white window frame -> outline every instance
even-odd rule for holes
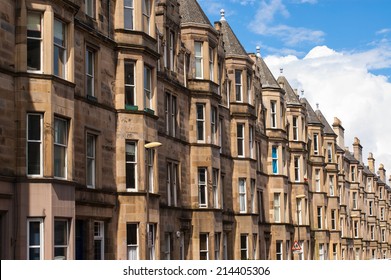
[[[253,235],[253,241],[252,239],[253,245],[253,260],[257,260],[258,259],[257,254],[257,248],[258,240],[258,236],[255,232]]]
[[[105,237],[104,228],[104,222],[102,221],[94,221],[94,259],[97,260],[104,260],[104,249],[105,245],[104,241]],[[98,242],[101,244],[100,247],[99,257],[97,258],[95,255],[96,252],[95,243]]]
[[[54,27],[53,45],[54,43],[53,50],[54,50],[53,57],[53,74],[64,79],[65,79],[67,75],[66,71],[67,53],[67,35],[66,37],[67,31],[66,24],[62,21],[56,18],[54,18]],[[56,29],[56,23],[60,24],[61,25],[62,35],[62,43],[59,42],[61,41],[56,41],[55,31]],[[58,63],[58,68],[56,72],[56,69],[55,64],[56,58],[59,60]],[[57,49],[58,51],[58,56],[57,58],[55,54],[55,50]],[[62,64],[60,63],[62,60]]]
[[[381,228],[381,242],[386,242],[386,229],[385,228]]]
[[[319,251],[319,260],[323,260],[327,259],[325,257],[325,250],[324,246],[325,247],[323,243],[319,243],[318,247]]]
[[[154,176],[155,154],[155,150],[150,148],[146,148],[145,150],[146,160],[146,176],[148,176],[148,191],[152,193],[155,191],[154,188]]]
[[[248,260],[248,234],[241,234],[240,237],[240,244],[241,260]]]
[[[31,258],[30,249],[39,249],[39,260],[43,260],[44,258],[44,226],[43,219],[41,218],[27,218],[27,239],[26,237],[27,243],[27,259],[30,260]],[[31,223],[39,223],[39,244],[33,244],[35,245],[30,244],[31,239],[30,234],[30,228]]]
[[[214,259],[216,260],[220,260],[220,244],[221,234],[220,232],[216,232],[214,236],[214,248],[215,252],[214,252],[215,254]]]
[[[243,102],[243,97],[242,74],[243,71],[241,70],[235,70],[235,100],[238,102]]]
[[[278,223],[282,222],[281,221],[281,194],[279,193],[274,193],[273,203],[274,215],[274,221]]]
[[[321,206],[320,208],[318,205],[317,210],[317,229],[322,229],[323,227],[323,212],[322,214],[323,210]]]
[[[255,213],[255,204],[256,188],[256,184],[255,179],[251,179],[250,182],[250,207],[251,207],[250,211],[251,213]]]
[[[27,14],[27,45],[26,43],[27,51],[26,57],[27,59],[26,64],[27,68],[27,72],[36,73],[43,73],[43,17],[42,13],[34,11],[28,11]],[[39,44],[39,69],[29,69],[29,64],[28,66],[29,58],[29,54],[28,50],[29,42],[33,42],[38,40]],[[33,17],[33,15],[39,15],[39,26],[36,25],[35,22],[29,22],[29,19]],[[39,29],[39,36],[35,36],[29,36],[29,31],[33,31],[34,35],[35,35],[36,29]],[[31,32],[30,33],[30,35],[32,35]]]
[[[358,193],[354,191],[352,194],[352,203],[353,209],[357,209],[358,207],[358,199],[357,201],[358,197]]]
[[[209,79],[212,81],[214,81],[214,63],[215,65],[214,58],[214,49],[211,47],[209,47]]]
[[[302,225],[303,224],[302,213],[302,198],[297,198],[296,201],[297,215],[298,221],[298,225]]]
[[[283,242],[279,240],[277,240],[276,243],[276,260],[283,260]]]
[[[272,154],[271,152],[272,158],[272,173],[274,174],[278,174],[279,172],[279,166],[278,162],[279,164],[278,157],[278,146],[272,146]],[[273,150],[275,150],[275,156],[273,156]],[[274,167],[275,165],[275,169]]]
[[[204,143],[205,141],[205,104],[201,103],[197,103],[196,106],[196,136],[197,142],[201,142]],[[202,117],[200,114],[198,113],[202,113]],[[201,109],[201,111],[198,110]]]
[[[314,133],[313,136],[313,143],[314,155],[319,155],[319,135],[318,133]]]
[[[297,116],[293,116],[292,122],[293,134],[293,139],[294,141],[298,141],[299,139],[299,133],[298,122],[298,118]]]
[[[69,221],[66,219],[54,219],[54,228],[53,232],[54,240],[54,249],[53,253],[54,259],[58,259],[61,260],[68,259],[69,253],[68,251],[69,247]],[[56,222],[64,222],[65,224],[65,231],[66,237],[65,235],[66,241],[65,239],[66,243],[64,244],[56,244],[56,229],[55,231]],[[56,249],[58,249],[59,248],[64,248],[65,250],[66,256],[56,256]]]
[[[54,159],[54,177],[57,178],[62,179],[66,179],[67,177],[67,160],[68,140],[68,120],[58,117],[54,117],[54,151],[53,155]],[[62,166],[65,169],[63,170],[64,176],[59,176],[59,174],[56,174],[56,155],[60,153],[56,152],[56,148],[59,149],[64,149],[64,157],[63,162],[59,163],[64,165]],[[64,135],[65,143],[62,143],[58,142],[57,135],[59,121],[66,125],[65,126],[64,130],[65,136]]]
[[[215,106],[211,106],[211,140],[212,144],[217,144],[217,108]]]
[[[271,128],[277,128],[277,102],[273,100],[271,101],[270,102],[270,112],[271,124]]]
[[[137,223],[127,223],[126,226],[126,230],[127,236],[126,240],[127,250],[127,259],[130,260],[138,260],[139,258],[139,224]],[[135,226],[135,233],[136,243],[130,243],[131,240],[129,240],[129,234],[128,232],[131,226]],[[134,230],[133,227],[132,230]],[[133,254],[130,253],[132,252]]]
[[[90,96],[95,97],[95,67],[96,51],[90,47],[86,47],[85,54],[85,65],[86,85],[86,96]]]
[[[385,208],[384,207],[380,207],[380,220],[383,221],[385,220]]]
[[[356,219],[355,221],[354,219],[353,224],[354,237],[357,238],[359,237],[359,223]]]
[[[145,33],[150,34],[151,32],[151,23],[150,25],[152,11],[151,10],[151,0],[142,0],[142,8],[143,18],[142,22],[143,30]]]
[[[245,144],[244,146],[245,138],[244,132],[245,133],[244,127],[245,129],[245,124],[243,123],[237,123],[237,151],[238,157],[244,157],[245,155]]]
[[[208,200],[207,181],[207,168],[205,167],[199,167],[198,170],[198,189],[199,203],[199,207],[202,208],[206,208],[208,205]],[[201,180],[201,177],[203,174],[204,180]],[[205,201],[202,200],[203,197]]]
[[[124,87],[125,93],[124,91],[125,97],[125,106],[127,105],[132,106],[136,106],[137,104],[136,84],[135,81],[136,73],[135,62],[133,61],[125,61],[124,64],[124,76],[125,74],[124,81]],[[131,82],[130,80],[132,79],[127,79],[127,72],[129,77],[130,75],[130,70],[133,69],[133,78]],[[133,96],[128,97],[128,90],[132,95]],[[133,99],[133,102],[129,102],[130,100],[128,99]]]
[[[126,165],[130,164],[133,165],[134,165],[134,186],[128,186],[127,181],[128,180],[125,180],[126,188],[127,191],[136,191],[138,187],[138,180],[137,176],[138,172],[138,164],[137,166],[138,158],[138,150],[137,141],[127,140],[125,143],[125,175],[127,178],[126,171],[127,170]],[[130,160],[127,160],[127,146],[130,145],[134,146],[134,161]]]
[[[152,68],[146,65],[144,65],[143,80],[144,78],[144,108],[153,110],[153,84],[152,80],[153,70]]]
[[[177,111],[178,113],[177,106],[177,97],[174,95],[168,92],[166,92],[165,97],[165,114],[166,130],[166,134],[167,134],[173,137],[176,137],[177,125]]]
[[[334,177],[333,175],[329,175],[329,188],[330,196],[334,196],[335,195],[334,188],[335,190],[334,183]]]
[[[177,206],[177,188],[179,179],[178,174],[179,170],[179,166],[178,163],[170,162],[168,162],[167,167],[167,200],[168,206]]]
[[[213,200],[213,205],[216,209],[220,208],[219,205],[219,170],[217,169],[213,169],[212,172],[212,182]]]
[[[155,260],[156,257],[155,252],[156,254],[156,247],[155,249],[156,241],[156,224],[152,223],[148,223],[150,224],[147,224],[147,237],[148,255],[148,260]]]
[[[26,173],[28,176],[35,177],[41,177],[43,174],[43,114],[39,113],[27,113],[27,117],[26,120],[27,124],[26,135]],[[39,172],[37,173],[29,173],[29,150],[31,149],[30,144],[35,145],[33,144],[38,144],[39,148]],[[30,116],[39,116],[39,128],[40,130],[39,135],[39,139],[31,139],[29,131],[30,123],[31,123]]]
[[[251,84],[252,79],[250,71],[247,71],[247,93],[248,103],[250,104],[254,103],[252,101],[252,82]]]
[[[300,158],[299,156],[295,156],[294,159],[294,178],[295,182],[299,182],[300,180]]]
[[[172,237],[172,233],[170,232],[166,232],[165,235],[165,244],[164,248],[165,248],[164,252],[165,260],[170,260],[171,258],[171,249]]]
[[[330,213],[331,213],[331,228],[332,230],[336,230],[336,221],[337,215],[336,217],[337,211],[338,210],[332,209]]]
[[[239,178],[238,180],[238,184],[239,202],[239,209],[240,213],[246,213],[247,211],[247,206],[246,187],[246,178]]]
[[[373,201],[369,201],[368,204],[369,212],[369,216],[373,216],[374,213],[373,208]]]
[[[207,233],[200,233],[199,238],[200,236],[199,250],[200,256],[200,260],[203,260],[203,258],[201,258],[201,255],[205,254],[205,260],[209,260],[209,234]],[[201,248],[202,243],[201,242],[201,238],[202,240],[205,236],[205,242],[206,248]]]
[[[321,170],[318,168],[316,168],[315,171],[315,190],[316,192],[320,192],[321,190],[321,180],[320,176]]]
[[[124,0],[124,29],[130,30],[134,30],[134,0]],[[130,19],[129,23],[131,23],[131,26],[126,26],[126,19]],[[127,5],[127,3],[128,1],[131,1],[131,5],[133,6]]]
[[[95,9],[96,5],[95,7],[96,3],[96,0],[85,0],[85,14],[90,17],[93,18],[97,17],[96,16],[96,11],[95,13],[96,7]]]
[[[194,44],[195,65],[195,78],[198,79],[203,79],[203,42],[195,41]]]
[[[254,127],[251,125],[249,125],[249,148],[250,158],[254,159]]]
[[[351,168],[351,182],[355,182],[356,180],[356,166],[352,165]]]
[[[88,188],[95,188],[96,186],[96,135],[87,132],[86,137],[86,184]],[[93,141],[89,143],[89,139]],[[89,181],[89,176],[91,179],[91,181]],[[89,148],[89,145],[93,146]]]
[[[333,161],[333,154],[332,143],[327,143],[327,160],[329,163]]]

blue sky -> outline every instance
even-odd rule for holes
[[[345,129],[345,147],[351,148],[355,136],[359,138],[363,147],[364,164],[369,152],[373,152],[377,165],[383,163],[386,169],[391,170],[391,25],[391,0],[385,0],[224,0],[197,0],[212,23],[220,19],[220,9],[224,9],[226,19],[241,42],[248,52],[255,52],[257,44],[261,47],[261,55],[276,77],[280,75],[279,69],[284,68],[283,74],[298,92],[304,91],[304,95],[315,109],[317,104],[331,125],[335,116],[340,119]]]

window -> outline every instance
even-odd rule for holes
[[[178,169],[178,165],[177,163],[169,162],[167,166],[167,202],[169,206],[176,206],[177,204],[177,191],[179,179]]]
[[[249,128],[249,146],[250,158],[254,158],[254,127],[250,125]]]
[[[54,220],[54,259],[58,259],[63,260],[68,259],[68,240],[69,236],[68,222],[67,220],[57,219],[59,220]]]
[[[214,244],[215,254],[214,259],[216,260],[220,260],[220,239],[221,233],[217,232],[216,234],[215,232],[214,239]]]
[[[149,0],[143,0],[142,4],[143,20],[143,31],[148,34],[150,34],[150,26],[151,8],[151,1]]]
[[[354,237],[357,238],[359,237],[359,228],[358,221],[354,221],[353,223]]]
[[[240,157],[244,157],[244,124],[238,123],[237,126],[237,148],[238,156]]]
[[[226,260],[228,259],[228,239],[227,234],[225,231],[223,234],[223,259]]]
[[[292,123],[293,129],[293,139],[294,141],[298,141],[299,132],[298,131],[298,117],[294,116],[293,119],[293,125]]]
[[[356,167],[355,166],[351,166],[351,181],[354,182],[356,181],[356,173],[355,175],[356,171]]]
[[[209,260],[208,243],[208,233],[200,233],[199,249],[200,255],[200,260]]]
[[[155,260],[155,241],[156,237],[155,230],[155,224],[148,224],[147,227],[147,233],[148,257],[149,260]]]
[[[136,190],[137,188],[137,143],[134,141],[127,141],[126,144],[126,153],[125,157],[126,165],[126,189],[129,190]]]
[[[104,222],[102,221],[95,221],[94,224],[94,259],[97,260],[104,260]]]
[[[179,254],[180,254],[179,258],[180,260],[184,260],[185,258],[185,243],[184,239],[185,241],[184,234],[185,236],[184,232],[181,232],[179,243],[180,243],[179,246]]]
[[[276,113],[277,115],[276,101],[271,101],[270,103],[271,113],[270,118],[271,116],[271,128],[276,128],[277,126],[277,122]]]
[[[367,186],[368,192],[372,192],[372,179],[371,178],[367,178]]]
[[[263,202],[263,191],[259,190],[261,191],[257,191],[258,195],[258,210],[259,222],[263,222],[264,221],[264,217]]]
[[[258,239],[257,234],[253,234],[253,259],[256,260],[257,258],[257,247]]]
[[[322,229],[322,221],[323,217],[322,216],[322,207],[317,207],[317,221],[318,229]]]
[[[86,175],[87,181],[87,187],[91,188],[95,188],[96,178],[95,173],[96,175],[96,136],[88,133],[86,137],[87,138],[86,143],[86,162],[87,166],[86,170],[87,176]]]
[[[280,193],[274,193],[274,221],[277,222],[281,222],[280,207]]]
[[[149,149],[147,147],[145,151],[146,155],[146,177],[147,175],[148,184],[147,184],[149,192],[154,192],[154,149]]]
[[[241,213],[245,213],[247,209],[246,202],[246,179],[244,178],[239,178],[239,210]]]
[[[297,213],[298,225],[302,225],[302,200],[301,198],[297,198],[296,201]]]
[[[212,81],[214,81],[214,49],[210,47],[209,48],[209,73],[210,71],[209,79]]]
[[[344,237],[344,220],[341,216],[340,221],[340,225],[341,237]]]
[[[195,75],[197,79],[203,79],[203,50],[202,52],[203,47],[203,43],[201,42],[194,42],[195,54]]]
[[[28,219],[27,222],[27,248],[28,252],[27,254],[28,260],[42,260],[43,258],[43,220],[41,219]]]
[[[196,115],[197,131],[197,141],[204,141],[205,139],[205,104],[201,104],[197,103],[196,106],[196,111],[197,117]]]
[[[383,199],[383,187],[379,187],[379,199]]]
[[[172,238],[172,233],[168,232],[166,233],[165,234],[165,243],[164,250],[165,260],[169,260],[171,259],[172,243],[173,245]]]
[[[251,88],[252,87],[251,80],[251,72],[248,71],[247,74],[247,93],[248,103],[251,104],[252,104],[252,96],[251,91],[252,93]]]
[[[272,173],[274,174],[278,174],[278,148],[277,146],[273,146],[272,149]]]
[[[331,210],[331,228],[332,230],[336,230],[336,210]]]
[[[55,117],[54,120],[54,177],[61,178],[66,178],[67,168],[67,163],[66,165],[67,157],[67,151],[68,129],[68,124],[67,120]]]
[[[257,167],[257,171],[262,171],[262,155],[261,146],[261,142],[257,141],[255,142],[256,144],[256,153]]]
[[[334,243],[333,242],[332,247],[333,260],[337,260],[338,258],[337,247],[338,249],[338,244]]]
[[[255,193],[256,195],[255,190],[255,179],[251,179],[250,194],[250,201],[251,205],[250,203],[251,208],[250,211],[251,213],[255,213]]]
[[[380,220],[383,221],[385,220],[385,209],[386,208],[382,207],[380,209]]]
[[[372,216],[373,216],[373,201],[369,201],[369,215]]]
[[[207,207],[207,169],[203,167],[202,168],[198,168],[198,182],[199,200],[199,207]]]
[[[219,176],[219,170],[217,169],[213,169],[212,174],[212,184],[213,198],[213,202],[214,208],[219,208],[219,186],[218,182]]]
[[[358,204],[357,199],[357,192],[353,192],[352,195],[353,209],[357,209],[358,205],[357,202]]]
[[[330,196],[334,196],[334,176],[330,175],[329,178],[329,192]]]
[[[283,260],[283,252],[282,241],[276,241],[276,260]]]
[[[134,5],[133,0],[124,0],[124,28],[129,30],[133,30],[134,28]]]
[[[125,68],[125,109],[127,109],[126,107],[129,106],[135,106],[136,104],[135,83],[135,62],[125,61],[124,68]]]
[[[212,144],[217,144],[217,111],[216,107],[212,106],[211,109],[211,136]]]
[[[95,0],[85,0],[85,11],[86,15],[87,15],[92,18],[95,18]]]
[[[33,175],[42,176],[42,165],[43,155],[42,146],[43,148],[42,141],[42,136],[43,116],[42,114],[38,114],[29,113],[27,116],[27,154],[26,152],[27,158],[27,175]]]
[[[126,225],[127,243],[127,254],[128,260],[137,260],[139,259],[138,252],[138,224],[134,223],[129,223]]]
[[[247,260],[248,258],[248,235],[246,234],[241,234],[240,239],[240,246],[241,256],[241,260]]]
[[[314,133],[313,136],[313,144],[314,154],[317,155],[319,154],[319,137],[318,133]]]
[[[42,71],[42,19],[40,13],[32,12],[28,12],[27,19],[27,71]]]
[[[316,192],[320,192],[321,188],[320,179],[320,169],[315,169],[315,188]]]
[[[294,176],[295,182],[299,182],[300,180],[300,163],[299,165],[300,158],[298,157],[294,157]]]
[[[219,129],[218,136],[219,141],[218,145],[220,146],[220,153],[224,152],[223,151],[223,122],[224,124],[223,118],[220,118],[219,121],[218,125]]]
[[[332,162],[332,145],[331,143],[327,143],[327,158],[329,163]]]
[[[325,244],[321,243],[319,245],[319,260],[325,260],[325,250],[324,245]]]
[[[176,96],[169,93],[166,93],[165,106],[165,111],[166,129],[166,133],[171,136],[175,137],[176,136],[177,126],[177,98]]]
[[[375,227],[376,226],[372,225],[370,227],[370,239],[373,240],[375,239]]]
[[[240,70],[235,70],[235,85],[236,101],[242,102],[243,101],[242,90],[242,71]]]
[[[169,53],[168,51],[169,57],[169,69],[174,70],[174,60],[175,46],[174,42],[175,36],[174,32],[170,31],[169,34]]]
[[[152,70],[148,66],[144,66],[144,108],[148,109],[152,109],[152,85]]]
[[[57,77],[65,78],[66,72],[65,74],[66,54],[66,39],[65,35],[66,33],[65,24],[61,21],[57,19],[54,19],[54,55],[53,60],[54,66],[53,64],[54,75],[59,76]]]
[[[87,47],[86,52],[85,58],[86,76],[86,95],[95,97],[95,51]]]

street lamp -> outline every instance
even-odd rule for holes
[[[153,236],[150,236],[150,233],[148,228],[149,226],[149,202],[150,182],[150,177],[148,164],[149,162],[149,154],[150,150],[152,150],[156,149],[162,145],[162,143],[158,142],[149,142],[144,145],[146,156],[145,155],[146,162],[145,167],[146,183],[145,187],[146,193],[146,226],[145,230],[146,234],[146,248],[145,252],[146,252],[145,256],[146,260],[150,259],[149,253],[150,237],[152,243]],[[154,163],[154,158],[152,160]],[[156,229],[153,230],[156,232]],[[151,171],[154,172],[154,170]]]

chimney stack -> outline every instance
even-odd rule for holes
[[[333,128],[334,131],[337,136],[337,143],[339,147],[343,148],[345,147],[344,138],[344,129],[340,120],[336,117],[334,117]]]
[[[363,163],[362,158],[362,147],[360,143],[360,141],[356,136],[354,139],[353,148],[354,156],[361,164]]]
[[[378,172],[379,170],[379,175],[380,179],[384,182],[386,182],[386,171],[383,164],[380,164],[379,167]]]
[[[368,158],[368,166],[369,170],[373,173],[375,173],[375,158],[374,160],[373,155],[370,151]]]

